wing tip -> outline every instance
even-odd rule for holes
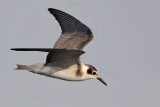
[[[51,10],[54,8],[48,8],[48,11],[51,12]]]
[[[9,50],[18,51],[24,51],[26,49],[22,48],[12,48]]]
[[[53,14],[55,12],[62,12],[60,10],[53,8],[48,8],[48,11]]]
[[[9,50],[14,50],[15,52],[16,48],[12,48]]]

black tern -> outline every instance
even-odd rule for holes
[[[53,15],[58,22],[61,28],[62,32],[61,36],[59,38],[55,44],[53,48],[14,48],[10,50],[21,51],[34,51],[47,52],[48,54],[45,63],[40,63],[29,65],[16,65],[19,66],[15,69],[18,70],[27,70],[34,73],[39,74],[50,77],[70,81],[79,81],[91,79],[96,79],[100,81],[107,86],[107,84],[101,79],[100,74],[97,69],[93,66],[88,64],[85,64],[80,61],[80,56],[85,53],[83,49],[93,38],[93,34],[91,30],[91,29],[74,17],[62,11],[56,9],[50,8],[49,7],[49,12]]]

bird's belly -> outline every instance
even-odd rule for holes
[[[53,73],[52,76],[53,77],[60,79],[66,80],[69,81],[81,81],[85,79],[83,79],[79,76],[76,76],[76,70],[70,69],[63,69],[65,70],[58,71]]]
[[[71,70],[71,68],[63,69],[62,68],[46,66],[47,67],[45,67],[42,69],[41,70],[39,73],[40,74],[54,78],[56,78],[69,81],[79,81],[86,80],[78,76],[76,76],[76,70],[73,66]]]
[[[81,78],[74,76],[76,75],[69,74],[65,74],[58,71],[58,72],[53,73],[52,76],[52,77],[64,80],[71,81],[82,81],[82,79]]]
[[[47,66],[43,67],[40,71],[41,72],[37,72],[44,75],[51,76],[53,73],[58,71],[62,69],[63,68],[54,67]]]

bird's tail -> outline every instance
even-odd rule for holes
[[[17,64],[17,68],[14,69],[16,70],[27,70],[33,72],[38,72],[43,68],[44,64],[45,63],[35,63],[37,64],[27,65],[23,65]]]
[[[17,64],[17,68],[14,69],[17,70],[29,70],[31,68],[29,66],[25,65],[21,65]]]

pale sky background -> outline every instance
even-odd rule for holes
[[[103,107],[160,107],[160,0],[0,0],[0,65],[0,107]],[[16,71],[11,69],[16,68],[16,64],[31,64],[45,61],[46,53],[34,52],[18,52],[10,51],[10,48],[51,48],[61,33],[61,31],[57,21],[53,17],[47,10],[47,9],[52,7],[64,11],[74,16],[91,28],[95,37],[93,42],[89,46],[84,49],[87,53],[82,56],[83,62],[94,65],[101,73],[103,79],[107,82],[108,86],[107,87],[98,81],[96,80],[91,80],[79,82],[71,82],[50,78],[25,71]]]

